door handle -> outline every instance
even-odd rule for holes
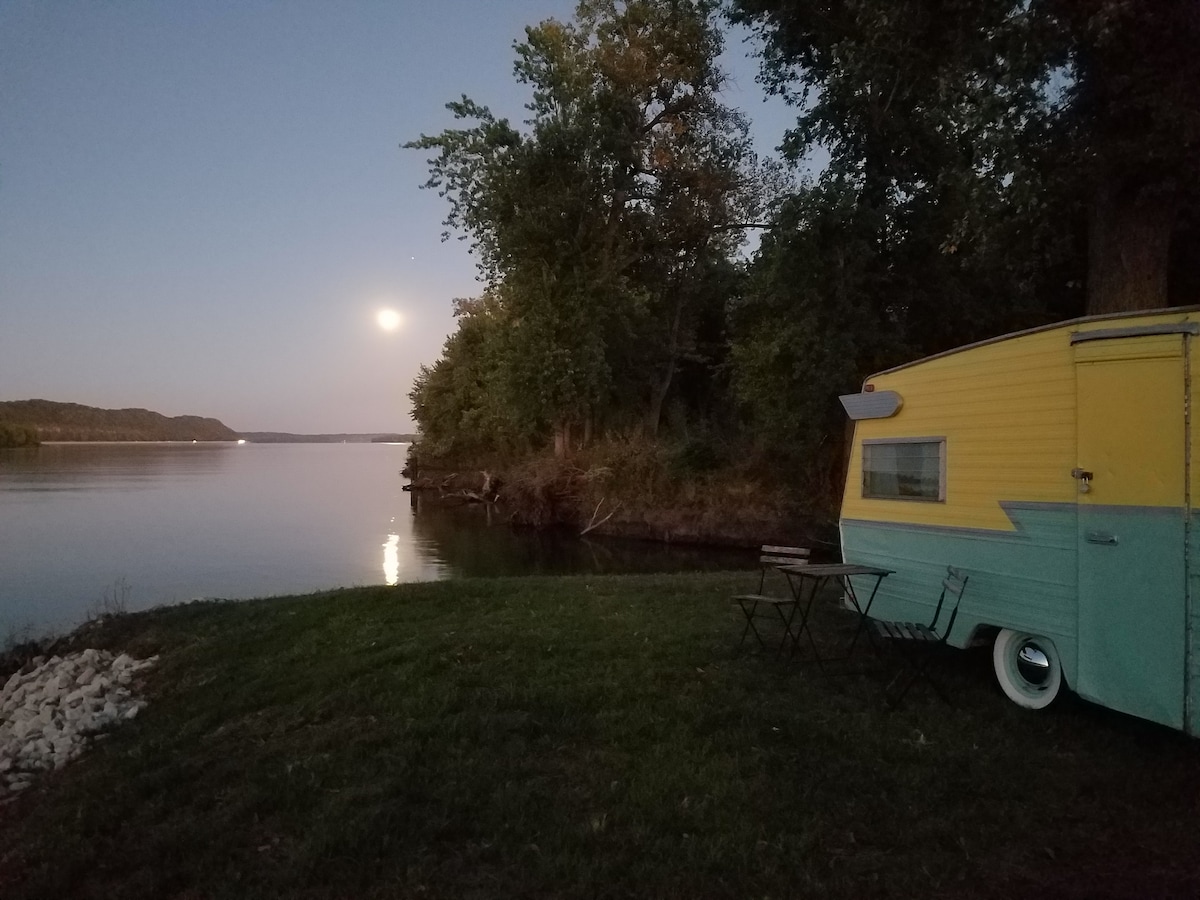
[[[1089,543],[1105,545],[1117,545],[1118,541],[1117,537],[1111,533],[1100,531],[1088,531],[1085,535],[1085,540]]]
[[[1090,482],[1094,477],[1093,473],[1082,469],[1078,467],[1071,470],[1072,477],[1079,481],[1079,493],[1088,493],[1090,490]]]

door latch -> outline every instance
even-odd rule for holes
[[[1090,490],[1090,482],[1094,476],[1092,472],[1084,470],[1076,466],[1071,472],[1072,477],[1079,481],[1079,493],[1088,493]]]

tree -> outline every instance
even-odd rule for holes
[[[764,40],[763,75],[766,85],[797,103],[800,117],[786,145],[794,156],[822,144],[831,151],[830,177],[843,177],[861,185],[864,206],[881,211],[880,223],[894,235],[919,225],[941,250],[994,256],[982,267],[1006,276],[1004,290],[1018,306],[1064,313],[1076,305],[1061,299],[1086,279],[1088,310],[1094,312],[1166,306],[1170,301],[1172,258],[1195,247],[1194,219],[1200,178],[1200,57],[1193,51],[1200,38],[1200,5],[1191,0],[1138,3],[1121,0],[849,0],[797,3],[774,0],[735,0],[733,16],[754,26]],[[937,318],[957,326],[954,304],[938,303]],[[931,255],[920,269],[944,270]]]
[[[412,403],[414,420],[420,423],[422,447],[434,457],[486,454],[519,446],[528,435],[515,418],[506,414],[510,407],[504,398],[499,363],[506,331],[505,312],[493,295],[487,293],[476,299],[455,301],[455,314],[459,323],[457,329],[446,341],[440,358],[431,366],[422,366],[408,395]]]
[[[1051,124],[1056,93],[1046,61],[1053,31],[1044,19],[1016,0],[853,0],[795,3],[772,0],[736,0],[732,15],[755,29],[762,41],[762,82],[797,106],[797,121],[781,148],[793,163],[823,149],[829,164],[784,203],[751,266],[746,295],[733,313],[733,382],[759,447],[788,469],[812,475],[809,490],[840,484],[844,416],[835,397],[856,389],[865,375],[930,353],[1082,311],[1083,256],[1081,243],[1062,229],[1064,181],[1051,163],[1061,137]]]
[[[820,177],[822,185],[838,184],[839,205],[853,192],[861,221],[873,221],[876,234],[876,288],[888,294],[889,318],[914,350],[938,348],[1018,322],[1045,305],[1044,295],[1063,286],[1042,284],[1043,258],[1038,246],[1040,201],[1048,186],[1038,162],[1051,102],[1044,59],[1045,25],[1017,0],[917,0],[787,3],[772,0],[737,0],[736,17],[754,26],[764,43],[762,76],[767,87],[798,104],[798,121],[783,148],[795,160],[819,146],[829,151],[830,164]]]
[[[1069,68],[1070,83],[1056,122],[1070,150],[1066,155],[1088,213],[1088,311],[1094,313],[1160,308],[1179,302],[1194,302],[1194,295],[1171,296],[1172,257],[1194,261],[1200,248],[1190,224],[1200,203],[1200,53],[1200,4],[1192,0],[1156,0],[1152,3],[1133,3],[1126,0],[1046,0],[1039,8],[1056,29],[1057,42]]]
[[[465,97],[448,108],[472,127],[423,137],[405,146],[436,150],[427,187],[438,189],[451,203],[446,225],[471,235],[484,278],[508,317],[498,366],[515,417],[525,424],[550,423],[558,450],[565,453],[576,425],[587,431],[598,417],[617,423],[635,416],[654,432],[681,361],[694,351],[700,311],[711,300],[700,276],[734,250],[750,181],[746,122],[716,99],[724,78],[713,62],[722,45],[710,0],[582,0],[571,24],[548,20],[526,30],[526,40],[517,45],[516,78],[533,89],[528,133],[521,133]]]

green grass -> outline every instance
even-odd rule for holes
[[[146,686],[152,703],[137,719],[0,811],[0,892],[6,899],[55,897],[669,897],[1056,896],[1194,896],[1200,892],[1200,759],[1191,739],[1076,702],[1044,716],[1017,710],[993,687],[985,654],[954,653],[937,669],[956,699],[952,709],[918,686],[898,711],[884,710],[881,675],[822,677],[808,665],[784,664],[736,645],[741,626],[726,599],[754,578],[741,574],[466,580],[240,603],[194,604],[104,622],[90,643],[163,658]],[[837,638],[846,624],[829,608],[818,631]]]

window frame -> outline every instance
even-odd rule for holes
[[[861,495],[865,499],[925,503],[946,503],[946,450],[947,438],[943,436],[933,436],[874,438],[862,440],[861,468]],[[884,445],[902,445],[905,444],[936,444],[938,449],[938,485],[937,496],[906,496],[872,493],[868,489],[868,447]]]

